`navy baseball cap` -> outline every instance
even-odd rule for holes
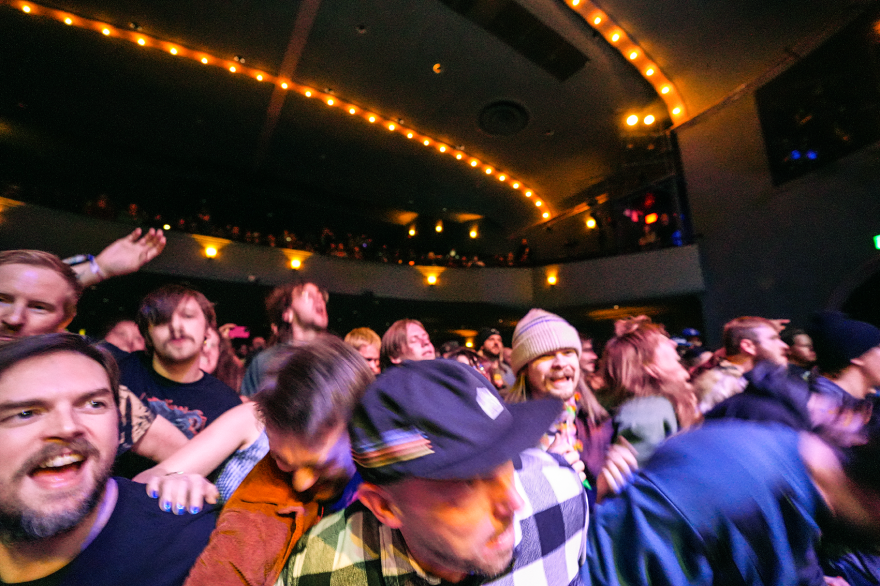
[[[430,361],[408,361],[382,374],[368,389],[355,411],[349,426],[354,460],[363,479],[368,482],[383,484],[410,477],[440,480],[468,479],[488,474],[526,449],[537,446],[540,438],[562,412],[563,403],[555,399],[542,399],[507,405],[488,381],[473,368],[453,360],[438,359]]]

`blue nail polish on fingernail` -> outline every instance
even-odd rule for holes
[[[166,501],[161,503],[161,507],[165,512],[169,512],[171,509],[171,503]]]
[[[158,498],[158,493],[156,490],[152,490],[151,492],[150,490],[149,496],[152,498]]]
[[[185,505],[177,504],[175,508],[175,514],[179,515],[183,513],[186,509]]]
[[[200,507],[196,506],[190,509],[190,513],[192,514],[196,514],[200,512]]]

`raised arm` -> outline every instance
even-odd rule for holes
[[[134,272],[161,253],[167,243],[163,231],[151,228],[144,235],[141,228],[137,228],[128,235],[113,242],[90,261],[74,265],[73,268],[83,286],[87,287],[98,283],[110,277],[120,276]]]
[[[219,494],[215,486],[204,478],[218,467],[233,453],[252,444],[262,434],[262,424],[257,417],[254,403],[245,403],[227,411],[175,453],[156,466],[141,473],[133,479],[137,482],[145,483],[147,492],[151,497],[159,499],[159,505],[163,510],[181,514],[186,511],[193,513],[201,509],[204,502],[216,503]]]

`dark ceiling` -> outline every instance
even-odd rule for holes
[[[654,133],[673,125],[662,99],[634,66],[584,20],[592,14],[558,0],[246,0],[235,2],[172,2],[168,0],[63,0],[43,5],[126,29],[136,25],[143,34],[227,60],[243,56],[246,65],[315,88],[465,152],[497,170],[491,175],[417,142],[293,91],[285,92],[246,76],[53,20],[44,15],[23,13],[21,1],[0,0],[0,156],[0,171],[13,178],[18,167],[80,184],[94,179],[151,199],[196,197],[246,210],[255,199],[271,194],[294,207],[403,223],[418,215],[452,221],[480,217],[485,232],[504,238],[542,220],[540,212],[564,213],[581,192],[619,170],[626,115],[654,113]],[[600,7],[652,58],[682,96],[687,121],[785,63],[859,13],[868,2],[825,0],[665,0],[658,2],[603,0]],[[521,182],[548,204],[540,208],[498,177],[500,172]]]

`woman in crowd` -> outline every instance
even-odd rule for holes
[[[675,342],[668,338],[661,326],[652,323],[643,317],[617,323],[617,335],[606,344],[602,360],[602,374],[606,385],[599,398],[613,414],[615,436],[626,438],[636,451],[640,467],[650,456],[656,447],[667,437],[697,422],[700,416],[696,406],[696,398],[690,386],[688,373],[681,364]]]

